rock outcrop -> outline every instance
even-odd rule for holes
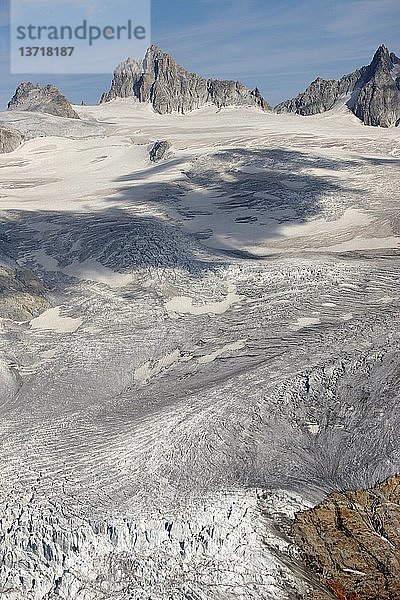
[[[400,120],[400,60],[394,53],[390,53],[385,46],[379,46],[370,65],[357,70],[343,77],[339,80],[326,80],[318,78],[302,93],[295,98],[284,102],[275,107],[277,113],[289,112],[304,115],[310,115],[320,113],[330,109],[341,99],[353,113],[366,125],[386,127],[398,125]],[[346,99],[350,94],[350,98]]]
[[[367,125],[388,127],[392,125],[397,125],[400,119],[400,89],[398,85],[397,71],[396,66],[399,59],[392,53],[390,56],[386,47],[381,46],[376,53],[373,60],[366,73],[363,79],[363,85],[355,101],[353,112],[358,117]]]
[[[392,600],[400,597],[400,475],[390,478],[371,490],[339,493],[333,493],[317,507],[297,514],[293,532],[295,540],[304,554],[306,565],[313,575],[317,574],[326,591],[314,592],[307,596],[307,600],[327,600],[333,597],[339,600]]]
[[[56,116],[74,119],[79,119],[79,115],[75,111],[66,97],[62,94],[58,88],[52,85],[41,86],[33,84],[29,82],[22,82],[17,88],[15,93],[8,105],[9,110],[29,111],[36,112],[47,113]]]
[[[8,153],[13,151],[20,146],[23,140],[22,135],[18,131],[1,127],[0,128],[0,154],[4,153]]]
[[[137,85],[140,80],[143,70],[143,65],[140,63],[132,59],[128,59],[125,61],[120,63],[115,69],[110,90],[104,93],[103,94],[100,101],[101,103],[108,102],[117,98],[126,98],[137,97]]]
[[[28,321],[51,306],[45,297],[46,288],[43,283],[28,269],[14,268],[0,261],[0,318],[8,319],[16,321]]]
[[[331,109],[338,100],[353,91],[367,69],[364,67],[347,75],[338,80],[325,80],[320,77],[313,81],[306,90],[295,98],[284,102],[275,107],[275,110],[280,113],[285,112],[297,113],[305,116],[317,114]]]
[[[164,141],[158,141],[154,144],[150,150],[149,154],[151,162],[157,162],[163,159],[167,151],[170,149],[171,145],[167,140],[162,140]]]
[[[132,97],[136,98],[141,102],[148,102],[152,104],[155,111],[161,114],[177,112],[183,114],[207,105],[214,105],[219,108],[230,106],[236,106],[257,107],[263,110],[270,110],[270,106],[264,99],[257,88],[251,91],[239,81],[206,79],[189,72],[179,65],[170,55],[153,45],[148,50],[142,64],[130,59],[118,65],[114,73],[111,89],[102,95],[100,102],[107,102],[116,98],[125,98]]]

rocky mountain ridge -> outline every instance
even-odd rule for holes
[[[399,72],[396,66],[400,61],[394,53],[390,53],[385,46],[381,46],[377,51],[361,82],[361,88],[355,99],[354,107],[349,106],[357,117],[367,125],[388,127],[394,125],[399,125],[400,121],[400,90],[399,79],[395,74]]]
[[[148,50],[143,63],[129,59],[116,67],[110,90],[102,95],[100,102],[107,102],[116,98],[123,98],[134,97],[140,102],[150,102],[156,112],[163,114],[177,112],[183,114],[207,105],[213,105],[219,108],[227,106],[236,106],[257,107],[265,111],[271,108],[258,89],[250,90],[239,81],[206,79],[183,68],[169,55],[153,44]]]
[[[281,103],[275,107],[275,111],[279,113],[289,112],[304,115],[311,115],[321,113],[331,109],[338,101],[343,100],[348,108],[366,125],[386,127],[399,125],[400,119],[400,59],[382,44],[376,52],[370,65],[359,69],[343,77],[339,80],[326,80],[319,78],[312,82],[307,89],[296,97]],[[351,96],[345,101],[345,96]]]
[[[128,59],[117,66],[114,72],[110,90],[102,94],[100,103],[108,102],[117,98],[135,98],[138,102],[151,104],[156,112],[161,114],[178,113],[183,114],[207,106],[214,106],[219,109],[228,106],[260,108],[263,112],[273,110],[258,89],[250,90],[239,81],[229,80],[207,79],[188,71],[178,64],[173,57],[153,44],[148,50],[143,61]],[[383,45],[377,50],[370,65],[359,68],[337,80],[325,80],[318,76],[303,93],[277,105],[273,111],[279,113],[294,113],[306,116],[321,113],[333,108],[338,102],[342,102],[366,125],[386,127],[397,126],[400,122],[400,59]],[[69,100],[53,85],[42,86],[23,81],[18,87],[8,106],[9,110],[35,111],[75,119],[80,119]],[[6,144],[3,134],[3,144],[0,139],[0,148]]]
[[[36,112],[47,113],[56,116],[74,119],[79,119],[79,116],[73,108],[69,101],[60,91],[56,86],[52,85],[41,86],[30,82],[22,82],[17,88],[15,93],[8,105],[8,109],[12,110]]]

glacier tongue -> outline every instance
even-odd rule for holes
[[[267,514],[268,506],[275,506],[275,498],[281,509],[289,514],[306,506],[297,498],[283,492],[275,492],[269,495],[267,503],[257,490],[245,492],[231,493],[202,499],[183,516],[179,514],[158,512],[144,516],[90,520],[78,515],[65,500],[61,503],[42,498],[33,491],[16,501],[3,501],[0,528],[2,539],[2,563],[0,574],[3,584],[2,595],[9,600],[36,600],[55,597],[67,599],[98,600],[109,598],[130,598],[134,599],[167,598],[290,598],[287,590],[307,590],[306,585],[299,584],[274,553],[268,550],[263,539],[269,532]],[[282,554],[289,551],[289,544],[283,540],[276,547]],[[276,535],[268,534],[276,544]]]

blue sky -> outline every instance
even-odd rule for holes
[[[171,52],[180,64],[205,76],[240,79],[250,87],[258,86],[272,105],[295,95],[317,77],[336,78],[370,62],[374,51],[382,42],[399,55],[400,51],[399,27],[400,23],[400,0],[394,0],[250,0],[152,0],[152,40],[165,50]],[[0,0],[0,109],[4,107],[20,80],[55,83],[75,102],[96,103],[102,91],[109,87],[111,74],[66,76],[10,75],[8,68],[7,0]]]

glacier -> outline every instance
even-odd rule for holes
[[[17,318],[1,313],[0,380],[2,482],[0,488],[0,585],[6,600],[129,600],[294,599],[319,588],[301,561],[289,528],[297,511],[314,506],[331,491],[370,486],[400,470],[399,415],[399,208],[400,150],[397,129],[365,128],[344,106],[303,120],[299,115],[264,113],[254,108],[203,108],[186,115],[161,115],[132,99],[118,99],[96,106],[75,106],[79,120],[15,111],[0,114],[0,124],[30,133],[18,149],[0,157],[0,263],[29,274],[41,283],[37,313]],[[160,139],[169,141],[168,155],[154,164],[149,153]],[[7,284],[7,306],[22,303],[15,284]]]

